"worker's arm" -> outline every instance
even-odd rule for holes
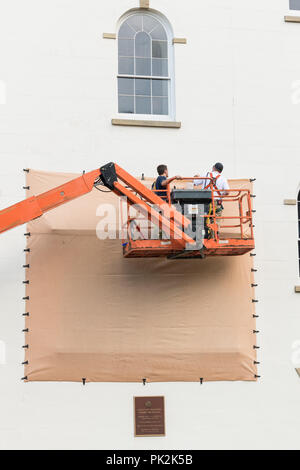
[[[222,196],[228,196],[229,194],[228,190],[230,189],[228,182],[229,181],[225,178],[224,178],[223,191],[221,192]]]
[[[177,176],[172,177],[161,182],[161,186],[165,187],[171,183],[175,180],[178,179],[178,180],[182,179],[182,177],[177,175]]]
[[[195,179],[194,182],[194,186],[203,186],[203,184],[204,180],[200,179]]]
[[[200,177],[201,176],[197,174],[193,177],[196,178],[198,178],[194,180],[194,186],[199,187],[200,185],[202,189],[205,188],[206,185],[210,183],[210,179],[204,179]],[[206,177],[208,177],[209,174],[207,173]]]

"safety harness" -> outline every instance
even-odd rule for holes
[[[217,187],[217,181],[218,179],[221,175],[220,174],[215,177],[213,176],[212,171],[211,173],[207,173],[207,177],[209,176],[211,180],[209,182],[204,188],[204,190],[205,190],[211,187],[211,183],[213,187],[213,188],[216,192],[220,198],[217,202],[219,208],[217,208],[216,213],[221,210],[223,209],[222,202],[222,197],[221,193]],[[213,236],[213,231],[209,226],[209,220],[211,224],[212,222],[213,224],[213,219],[209,218],[206,218],[206,225],[208,229],[208,238],[212,238]],[[213,211],[213,206],[210,202],[209,207],[208,215],[211,216]]]
[[[212,183],[213,187],[219,196],[221,198],[222,198],[221,192],[218,189],[216,184],[218,179],[221,175],[222,174],[220,174],[215,177],[213,176],[212,171],[211,173],[207,173],[206,177],[207,176],[210,175],[209,177],[211,178],[211,182],[210,182],[204,187],[204,191],[205,190],[209,188]],[[221,204],[221,199],[220,201]],[[219,201],[217,201],[218,202],[219,204]]]

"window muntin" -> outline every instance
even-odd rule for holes
[[[165,116],[170,115],[170,95],[171,83],[169,57],[169,43],[166,30],[162,23],[156,18],[150,14],[141,13],[137,13],[128,17],[122,24],[119,30],[118,41],[118,107],[119,113],[132,114],[156,115]]]
[[[300,10],[300,0],[289,0],[289,6],[290,10]]]

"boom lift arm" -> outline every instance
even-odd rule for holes
[[[129,204],[135,206],[139,212],[148,217],[157,225],[170,234],[171,239],[176,239],[176,242],[184,249],[187,244],[195,244],[194,240],[183,231],[191,223],[185,216],[175,209],[166,211],[166,202],[115,163],[109,163],[100,168],[85,174],[53,189],[37,196],[33,196],[12,206],[0,211],[0,233],[6,231],[40,217],[46,212],[51,210],[59,206],[91,192],[93,188],[100,185],[104,185],[118,196],[121,197],[125,196]]]

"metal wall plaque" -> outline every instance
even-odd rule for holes
[[[134,397],[134,417],[135,437],[165,436],[165,405],[163,396],[150,397]]]

